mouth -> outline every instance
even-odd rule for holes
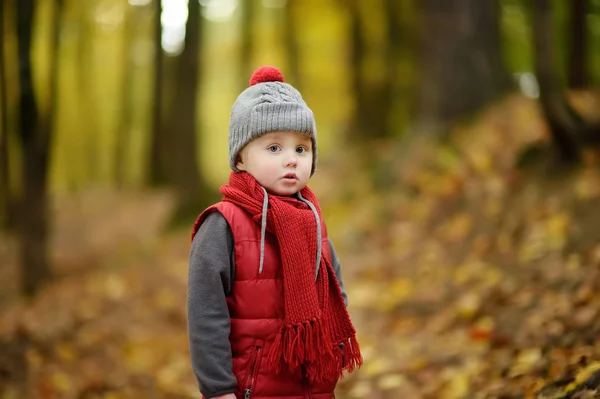
[[[299,179],[295,173],[289,173],[285,175],[284,174],[283,179],[286,181],[295,181]]]

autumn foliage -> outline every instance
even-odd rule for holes
[[[600,173],[596,151],[586,153],[584,165],[570,170],[558,165],[546,154],[536,160],[532,147],[544,152],[549,138],[535,101],[512,96],[471,121],[456,126],[449,138],[441,143],[425,138],[406,145],[384,143],[368,149],[378,157],[355,157],[366,148],[342,150],[324,157],[311,185],[320,198],[330,233],[342,262],[352,316],[358,329],[365,365],[340,383],[337,398],[558,398],[593,397],[600,366],[600,228]],[[185,307],[189,229],[161,232],[171,201],[166,197],[145,192],[143,201],[134,195],[113,203],[95,192],[96,203],[78,218],[74,206],[56,206],[55,218],[59,220],[53,243],[54,260],[60,276],[28,303],[3,295],[0,316],[0,392],[3,398],[200,398],[188,355]],[[12,265],[10,244],[1,253]],[[579,108],[584,111],[588,103],[582,100]],[[149,215],[146,226],[139,220]]]

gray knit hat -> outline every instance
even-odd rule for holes
[[[229,132],[229,160],[231,169],[237,172],[236,162],[238,154],[245,145],[264,134],[271,132],[286,131],[298,132],[312,138],[313,156],[311,175],[316,170],[317,156],[316,124],[312,110],[307,106],[298,90],[284,81],[283,75],[276,67],[264,66],[255,71],[250,80],[250,86],[239,95],[232,108],[230,117]]]

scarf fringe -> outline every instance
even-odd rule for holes
[[[353,336],[344,343],[343,356],[344,363],[342,368],[349,373],[351,373],[356,369],[363,365],[363,359],[361,354],[360,349],[356,336]]]
[[[332,353],[320,358],[313,363],[306,364],[306,375],[310,383],[317,383],[338,380],[344,377],[344,371],[350,373],[361,366],[363,361],[356,338],[353,336],[343,342],[343,348],[339,348],[336,344],[333,348]]]
[[[268,360],[275,372],[279,373],[284,366],[292,373],[298,372],[301,365],[309,365],[317,363],[325,356],[332,354],[331,343],[324,329],[322,319],[314,318],[305,322],[284,325],[278,333],[276,337],[269,353]]]
[[[351,373],[362,365],[363,361],[358,342],[354,335],[343,342],[343,347],[341,348],[334,344],[323,334],[322,321],[318,319],[314,319],[307,322],[283,326],[275,338],[267,359],[273,370],[278,374],[284,368],[295,374],[299,373],[303,365],[308,381],[312,383],[317,383],[336,380],[343,378],[345,372]]]

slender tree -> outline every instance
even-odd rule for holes
[[[383,59],[384,70],[374,76],[367,76],[372,72],[365,69],[367,58],[372,51],[367,51],[370,44],[366,36],[363,24],[364,13],[362,9],[366,3],[356,0],[341,3],[350,13],[350,64],[355,103],[353,135],[355,139],[363,141],[370,138],[383,138],[393,136],[390,123],[396,84],[396,74],[397,62],[400,49],[400,37],[399,8],[397,2],[390,0],[384,0],[384,20],[378,21],[385,27],[386,33],[376,50]]]
[[[367,137],[367,132],[371,133],[370,129],[375,127],[369,125],[369,116],[370,114],[366,108],[369,104],[367,89],[367,84],[365,83],[362,65],[366,55],[367,42],[362,29],[360,4],[360,0],[350,0],[347,4],[350,15],[350,64],[355,103],[353,137],[358,138],[363,137]]]
[[[500,11],[499,0],[424,0],[419,2],[422,19],[420,24],[421,34],[419,65],[420,77],[417,88],[416,117],[418,126],[435,130],[460,117],[471,113],[498,97],[509,88],[510,78],[505,68],[501,55],[499,19]]]
[[[162,56],[156,58],[157,70],[155,86],[154,130],[152,148],[153,173],[155,183],[172,187],[178,196],[179,205],[174,218],[194,212],[203,204],[207,192],[204,181],[199,172],[197,137],[199,133],[196,118],[199,105],[198,86],[202,53],[202,28],[199,1],[189,1],[184,47],[181,53],[170,60],[174,70],[172,105],[165,111],[164,122],[160,116],[162,107],[161,101],[162,95]],[[156,16],[157,32],[159,32],[159,18]],[[158,42],[161,36],[157,33],[155,38]],[[157,43],[157,54],[163,51],[159,48]],[[168,136],[165,128],[168,124]]]
[[[118,187],[124,186],[126,178],[127,165],[126,161],[131,139],[131,133],[133,110],[132,106],[133,98],[134,67],[131,62],[133,46],[135,42],[135,28],[138,24],[139,19],[137,7],[127,7],[125,13],[123,33],[122,62],[122,71],[121,93],[120,97],[121,105],[119,133],[117,138],[115,160],[115,181]]]
[[[163,96],[164,62],[164,55],[162,47],[162,24],[161,20],[162,12],[162,5],[161,0],[153,0],[154,16],[153,20],[154,30],[154,75],[153,98],[153,103],[151,116],[152,120],[152,130],[150,148],[150,157],[149,180],[154,185],[167,183],[167,174],[165,170],[167,166],[167,160],[163,158],[166,139],[162,124]]]
[[[77,62],[76,75],[78,92],[77,94],[79,101],[77,105],[79,109],[80,124],[85,130],[85,145],[84,149],[86,156],[87,178],[91,180],[99,178],[100,157],[98,150],[98,119],[97,115],[95,82],[94,75],[94,58],[95,54],[94,35],[94,25],[90,18],[90,6],[79,3],[77,7],[78,16],[77,21],[78,34],[77,37]]]
[[[186,25],[185,46],[177,61],[175,82],[174,105],[171,109],[169,120],[169,125],[172,130],[169,146],[172,149],[169,154],[170,158],[170,180],[173,184],[179,196],[180,204],[180,212],[196,211],[199,205],[204,203],[207,194],[206,185],[199,172],[197,137],[199,137],[199,130],[197,122],[197,111],[200,107],[198,92],[199,75],[201,77],[201,59],[203,54],[202,21],[199,2],[189,0],[188,5],[188,19]]]
[[[555,39],[552,4],[551,0],[533,0],[531,14],[532,14],[533,28],[535,71],[540,85],[540,103],[553,140],[559,153],[566,162],[577,162],[580,158],[582,145],[586,144],[597,143],[600,138],[600,126],[586,122],[581,118],[569,104],[565,96],[564,89],[557,67],[557,59],[554,47]]]
[[[9,180],[10,175],[9,170],[10,165],[8,157],[8,112],[7,97],[6,62],[4,54],[5,50],[4,45],[6,34],[4,25],[6,10],[8,5],[5,0],[0,6],[0,105],[1,109],[0,142],[0,228],[11,228],[12,223],[11,216],[12,201]]]
[[[395,99],[398,95],[398,75],[397,71],[400,61],[402,39],[402,35],[400,17],[400,3],[394,0],[385,0],[384,3],[385,26],[387,27],[385,41],[384,53],[385,73],[385,80],[381,85],[380,91],[383,99],[382,116],[384,133],[385,137],[389,137],[393,135],[392,126],[392,121],[394,113],[394,107]]]
[[[51,272],[47,249],[47,239],[49,227],[48,206],[48,174],[52,133],[55,111],[57,85],[57,72],[59,37],[62,11],[62,0],[55,0],[52,34],[50,40],[53,57],[50,65],[49,94],[49,103],[44,113],[39,111],[33,84],[31,54],[31,48],[35,0],[18,0],[17,5],[17,25],[20,95],[19,110],[19,133],[23,156],[23,192],[19,207],[19,231],[22,284],[22,290],[25,295],[32,296],[50,276]]]
[[[588,36],[586,28],[586,20],[589,4],[587,0],[569,0],[570,19],[569,34],[570,37],[569,50],[568,84],[570,88],[579,89],[585,87],[588,83],[589,78],[588,69],[588,59],[589,55],[588,44]]]

